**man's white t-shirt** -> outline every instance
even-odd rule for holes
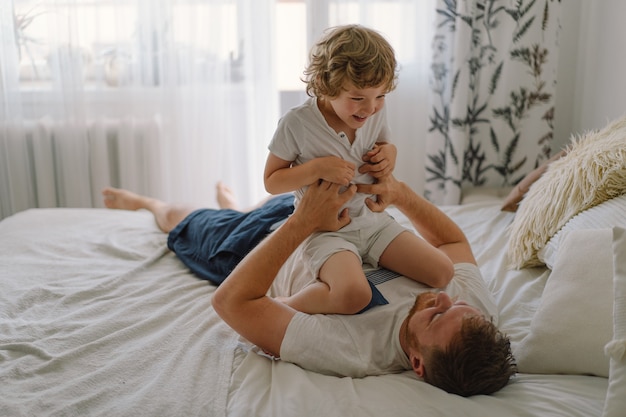
[[[393,373],[411,369],[411,364],[401,348],[399,337],[400,326],[414,303],[416,296],[425,291],[433,291],[431,288],[404,277],[399,277],[376,286],[388,301],[388,305],[377,306],[361,314],[355,315],[311,315],[299,312],[294,317],[288,326],[281,346],[280,355],[282,360],[294,363],[308,370],[330,375],[356,377]],[[497,324],[497,309],[492,296],[486,287],[478,266],[468,263],[455,264],[455,276],[445,290],[451,297],[455,296],[480,310]],[[285,285],[289,273],[298,272],[299,267],[293,263],[278,274],[280,279],[273,291],[297,291],[305,282],[306,278],[297,279],[289,284]],[[297,263],[297,257],[292,260]]]

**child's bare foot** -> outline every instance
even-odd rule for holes
[[[104,204],[107,208],[113,209],[134,210],[145,208],[144,198],[139,195],[127,190],[110,187],[106,187],[102,192]]]
[[[227,186],[221,182],[218,182],[216,186],[218,206],[222,209],[230,209],[237,210],[238,204],[233,191]]]

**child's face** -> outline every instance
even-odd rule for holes
[[[330,99],[331,106],[338,117],[349,127],[355,129],[361,128],[368,118],[382,109],[384,105],[386,91],[383,86],[360,89],[355,87],[350,83],[344,87],[338,96]]]

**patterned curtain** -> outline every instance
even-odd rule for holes
[[[560,0],[437,0],[437,28],[433,43],[433,60],[431,72],[432,106],[430,112],[430,125],[427,141],[426,182],[425,197],[438,204],[459,204],[463,189],[475,187],[503,187],[515,185],[529,172],[550,156],[552,142],[561,4]]]

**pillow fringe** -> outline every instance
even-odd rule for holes
[[[544,265],[536,253],[546,245],[550,238],[562,228],[567,221],[579,213],[610,199],[626,193],[626,115],[601,130],[589,132],[584,135],[572,138],[568,146],[566,155],[550,164],[544,174],[532,185],[521,203],[514,219],[508,230],[509,234],[508,254],[510,267],[517,269]]]

